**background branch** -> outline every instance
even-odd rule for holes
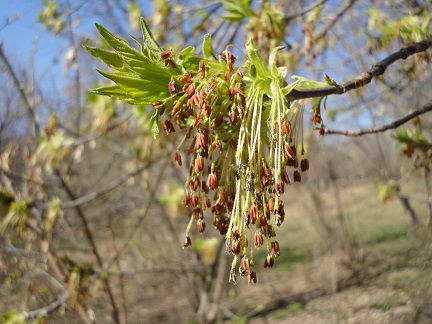
[[[377,127],[369,128],[365,129],[349,130],[344,130],[324,129],[324,134],[335,135],[341,135],[353,137],[357,137],[368,134],[379,133],[384,132],[390,129],[394,129],[404,124],[414,118],[430,111],[432,111],[432,101],[426,105],[421,109],[415,111],[399,119],[387,124]]]

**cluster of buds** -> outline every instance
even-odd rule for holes
[[[178,67],[177,66],[173,59],[171,57],[173,53],[171,49],[167,50],[164,51],[160,53],[160,59],[164,61],[164,65],[167,66],[169,65],[170,66],[174,68]]]
[[[183,248],[193,245],[190,233],[194,227],[199,234],[207,229],[205,217],[209,211],[212,215],[212,224],[220,234],[226,236],[226,251],[234,256],[230,279],[234,280],[238,265],[238,273],[250,283],[256,283],[257,279],[253,253],[253,249],[266,248],[267,252],[263,265],[265,269],[273,267],[275,260],[280,254],[279,243],[275,240],[276,230],[285,220],[284,204],[281,198],[285,191],[285,186],[293,182],[301,182],[303,172],[309,170],[309,160],[305,158],[302,140],[302,126],[303,110],[298,107],[290,108],[281,96],[273,100],[270,108],[265,107],[262,100],[263,94],[254,88],[246,90],[243,80],[243,72],[234,68],[235,58],[230,51],[224,51],[219,57],[219,62],[224,68],[216,73],[212,73],[207,69],[205,59],[199,62],[197,73],[186,72],[177,80],[172,79],[167,86],[170,93],[174,99],[169,118],[163,124],[166,134],[176,131],[171,121],[175,122],[181,127],[189,127],[187,134],[189,146],[185,153],[190,157],[189,176],[185,183],[184,204],[190,208],[191,216],[186,230]],[[257,125],[262,125],[261,116],[264,109],[271,109],[267,130],[261,131]],[[182,157],[180,151],[175,151],[173,160],[182,167]],[[263,145],[264,137],[270,138],[270,157]],[[161,53],[161,59],[170,60],[173,55],[171,51]]]
[[[145,34],[145,41],[141,46],[141,52],[127,46],[126,42],[110,41],[114,36],[98,25],[102,35],[115,50],[115,57],[119,56],[124,62],[120,69],[115,63],[112,67],[118,72],[103,74],[117,84],[118,97],[129,102],[152,103],[156,111],[150,123],[153,131],[155,119],[163,117],[163,130],[168,135],[183,129],[186,134],[181,144],[188,142],[188,148],[180,150],[180,144],[173,156],[173,161],[181,167],[188,162],[189,175],[185,182],[184,202],[191,212],[183,244],[185,248],[192,245],[191,232],[194,227],[199,234],[207,230],[210,213],[213,225],[226,239],[226,249],[233,257],[230,279],[235,279],[236,272],[253,284],[257,281],[253,251],[257,249],[266,249],[264,268],[272,267],[280,253],[279,243],[275,239],[278,228],[286,218],[283,200],[286,185],[302,181],[303,173],[310,168],[303,145],[303,109],[287,101],[287,95],[300,81],[286,85],[276,64],[275,51],[270,52],[268,39],[280,39],[286,23],[272,5],[265,3],[259,17],[250,28],[260,48],[269,58],[268,66],[252,42],[246,44],[248,54],[242,67],[236,66],[237,58],[227,49],[216,58],[206,37],[203,47],[204,57],[195,56],[193,49],[187,48],[177,55],[171,49],[162,51],[143,21],[141,25]],[[315,110],[311,120],[315,123],[322,123],[319,110]],[[113,93],[112,87],[94,90],[101,94]],[[145,64],[141,64],[140,58],[145,58]],[[152,94],[152,82],[156,84]]]

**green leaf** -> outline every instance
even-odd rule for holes
[[[118,70],[122,69],[124,65],[123,61],[119,54],[117,53],[93,47],[91,47],[83,45],[84,48],[93,56],[98,58],[104,62],[107,65]]]
[[[126,87],[131,88],[142,90],[144,89],[153,90],[155,85],[160,83],[153,79],[144,79],[140,77],[135,74],[122,73],[118,72],[119,73],[113,73],[97,69],[98,72],[105,77],[113,81],[119,85]]]
[[[160,93],[154,93],[151,91],[142,91],[134,89],[129,89],[118,86],[108,86],[106,87],[101,87],[89,90],[89,92],[94,94],[108,96],[123,100],[130,104],[152,104],[155,102],[163,100],[166,96],[166,94],[162,92]]]
[[[110,32],[103,26],[95,22],[95,25],[102,37],[107,41],[110,46],[120,54],[125,57],[130,58],[140,59],[145,56],[129,45],[127,41],[122,38],[117,36]]]
[[[189,46],[180,51],[178,55],[182,57],[189,57],[193,55],[194,55],[195,49],[193,46]]]
[[[227,12],[223,14],[222,17],[223,18],[227,20],[235,21],[237,22],[242,20],[246,17],[243,14],[234,12]]]
[[[297,86],[300,82],[301,81],[297,80],[292,83],[288,85],[281,89],[284,96],[287,96],[293,89],[297,87]]]
[[[156,60],[158,60],[162,51],[161,47],[159,45],[154,38],[144,19],[144,18],[141,17],[140,22],[141,29],[143,34],[143,45],[147,52],[147,56]]]
[[[280,47],[275,47],[271,52],[269,56],[269,65],[271,72],[272,73],[274,77],[279,78],[279,73],[278,69],[276,65],[276,56],[278,52],[284,48],[284,46],[278,46]]]
[[[291,78],[295,80],[301,81],[300,82],[298,86],[296,86],[297,89],[308,88],[314,88],[325,87],[329,85],[325,82],[320,82],[309,79],[308,78],[296,75],[293,75]]]
[[[205,34],[204,37],[202,47],[203,54],[206,59],[210,59],[214,57],[214,51],[211,44],[211,35],[209,34]]]
[[[150,120],[148,126],[151,131],[151,134],[154,139],[156,139],[159,135],[159,128],[158,123],[159,111],[156,110]]]
[[[237,21],[239,21],[247,17],[250,17],[255,15],[255,14],[250,5],[251,0],[222,0],[221,2],[224,7],[227,11],[227,12],[223,14],[223,18],[230,20]]]

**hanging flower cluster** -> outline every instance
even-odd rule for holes
[[[264,263],[265,268],[273,266],[275,259],[280,253],[279,243],[276,239],[277,229],[285,220],[285,209],[281,196],[289,183],[302,181],[302,173],[310,169],[303,144],[303,108],[298,105],[291,105],[285,98],[292,89],[303,86],[306,79],[298,77],[296,81],[286,86],[284,69],[276,67],[276,55],[280,47],[273,50],[267,64],[260,56],[252,42],[247,43],[244,64],[237,64],[237,58],[227,49],[216,57],[212,49],[210,35],[205,35],[202,51],[204,56],[197,56],[192,46],[175,53],[171,50],[162,50],[154,40],[145,22],[140,20],[144,38],[143,43],[136,41],[140,50],[133,48],[124,40],[114,35],[101,26],[97,25],[100,33],[114,50],[110,51],[96,48],[88,48],[89,52],[102,60],[116,72],[99,71],[107,78],[114,81],[117,85],[90,90],[97,94],[113,96],[133,104],[146,104],[154,107],[150,125],[153,134],[158,134],[158,122],[160,118],[165,133],[170,134],[184,128],[189,145],[184,151],[190,157],[189,176],[185,184],[184,203],[192,210],[183,245],[185,248],[192,245],[191,231],[204,232],[210,223],[220,234],[225,236],[227,252],[234,255],[229,279],[235,281],[237,272],[251,283],[257,282],[253,252],[257,248],[264,248],[267,252]],[[179,166],[183,165],[182,153],[178,149],[173,155],[173,159]]]

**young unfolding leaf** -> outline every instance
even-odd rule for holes
[[[305,77],[300,76],[296,75],[292,75],[291,78],[300,82],[296,87],[297,89],[308,88],[316,88],[325,87],[329,85],[325,82],[321,82],[312,80]]]
[[[205,34],[204,37],[202,46],[202,50],[203,54],[206,59],[210,59],[214,57],[214,51],[211,42],[211,35],[209,34]]]
[[[124,66],[124,62],[120,55],[117,53],[98,48],[95,47],[85,46],[84,47],[89,53],[95,57],[99,58],[101,60],[107,65],[118,70],[122,70]]]
[[[153,36],[144,19],[141,16],[140,22],[141,30],[143,34],[143,41],[144,49],[146,50],[147,54],[148,57],[157,60],[162,50],[158,43],[155,40]]]
[[[222,0],[221,2],[224,7],[224,8],[228,11],[223,14],[223,18],[234,21],[239,21],[247,17],[253,16],[255,14],[253,10],[250,5],[251,0]]]

